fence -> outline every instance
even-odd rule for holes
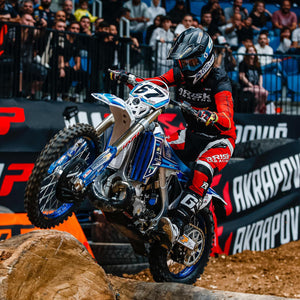
[[[106,36],[98,34],[91,36],[66,32],[22,26],[13,23],[9,24],[0,23],[0,98],[23,96],[31,98],[33,94],[36,100],[42,100],[88,102],[93,101],[90,94],[94,92],[110,92],[122,97],[127,89],[109,80],[107,69],[124,69],[141,77],[149,77],[161,74],[172,66],[172,62],[166,64],[162,64],[171,43],[157,43],[153,50],[149,45],[141,45],[138,49],[133,45],[130,38],[115,38],[109,41]],[[277,113],[294,114],[300,114],[300,55],[278,55],[265,57],[261,54],[258,59],[278,59],[277,63],[263,73],[263,86],[269,93],[267,101],[273,105]],[[232,82],[235,107],[236,112],[253,112],[253,94],[244,92],[239,84],[239,77],[238,66],[228,72]],[[236,60],[241,60],[244,54],[232,53]],[[67,64],[63,71],[60,69],[62,58]],[[174,98],[175,92],[171,89],[171,94]]]

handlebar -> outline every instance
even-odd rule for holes
[[[171,100],[171,102],[178,106],[183,110],[191,115],[197,119],[199,118],[198,113],[196,110],[192,108],[191,104],[185,101],[183,102],[179,102],[175,100]]]

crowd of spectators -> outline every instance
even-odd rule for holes
[[[243,5],[243,0],[234,0],[232,5],[223,9],[220,0],[208,0],[199,12],[189,10],[184,0],[177,0],[174,6],[168,11],[161,5],[160,0],[151,0],[150,6],[141,0],[102,0],[102,16],[92,15],[90,1],[80,0],[74,8],[72,0],[64,0],[61,10],[53,11],[51,7],[52,0],[24,0],[20,2],[13,0],[0,0],[0,42],[0,66],[7,62],[9,51],[14,47],[15,39],[15,29],[6,30],[4,26],[7,22],[18,23],[27,26],[21,29],[21,43],[20,92],[30,99],[34,99],[36,91],[41,91],[46,97],[49,92],[49,84],[52,78],[59,78],[57,91],[58,99],[64,100],[68,98],[68,91],[74,81],[78,83],[76,87],[76,93],[80,93],[86,83],[88,71],[85,62],[87,55],[87,42],[82,42],[77,33],[94,37],[100,42],[104,52],[105,61],[99,61],[94,64],[101,69],[118,67],[118,48],[119,26],[121,21],[126,20],[129,25],[131,49],[134,53],[133,58],[138,59],[141,45],[147,45],[151,47],[157,63],[155,67],[157,74],[161,74],[172,66],[172,62],[166,62],[166,55],[174,39],[183,31],[192,26],[201,28],[211,35],[217,46],[222,47],[216,51],[217,58],[216,62],[217,66],[226,68],[226,71],[240,70],[239,82],[244,89],[255,86],[262,86],[261,77],[257,76],[255,83],[251,83],[246,77],[247,73],[255,67],[259,75],[265,71],[275,72],[280,76],[285,76],[279,60],[272,57],[274,53],[300,54],[300,25],[297,20],[297,15],[291,10],[292,4],[290,0],[281,0],[279,9],[272,13],[265,8],[265,1],[259,0],[253,2],[252,10],[247,10]],[[277,38],[279,42],[275,50],[268,44],[272,38]],[[99,86],[100,90],[105,89],[105,83],[102,79],[104,75],[100,72]],[[252,60],[253,52],[265,55],[256,60]],[[254,87],[253,92],[258,99],[263,93],[263,99],[268,96],[263,90],[259,97]],[[29,87],[24,79],[29,78],[29,73],[32,79]],[[262,105],[258,104],[256,111],[263,111]],[[54,63],[54,52],[58,53],[58,58]],[[239,55],[233,57],[232,51],[237,51]],[[104,43],[111,46],[105,50]],[[247,81],[251,84],[247,88]],[[59,31],[57,36],[54,31]],[[53,63],[57,66],[53,69]]]

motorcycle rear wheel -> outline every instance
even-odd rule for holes
[[[174,261],[174,254],[175,252],[179,253],[179,248],[178,244],[174,245],[171,253],[156,243],[150,246],[149,260],[150,268],[153,278],[157,282],[172,282],[188,284],[193,284],[200,276],[204,271],[204,269],[208,262],[213,244],[214,236],[214,224],[211,211],[206,207],[197,214],[191,221],[190,225],[185,227],[185,234],[186,232],[186,227],[190,233],[190,237],[198,243],[198,250],[193,252],[190,256],[188,254],[182,255],[182,262]]]
[[[80,173],[90,165],[99,154],[102,146],[94,128],[87,124],[77,124],[69,128],[66,128],[57,133],[44,148],[37,160],[27,184],[25,191],[24,204],[28,217],[32,224],[40,228],[52,228],[68,219],[81,205],[83,198],[83,194],[77,194],[72,192],[72,188],[70,184],[70,179]],[[49,168],[53,162],[57,161],[68,149],[76,143],[79,139],[83,139],[86,143],[85,148],[62,166],[63,173],[50,172]],[[68,196],[65,200],[64,196]]]

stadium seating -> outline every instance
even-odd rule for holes
[[[268,89],[269,95],[268,100],[275,101],[277,100],[279,95],[281,94],[282,86],[282,77],[277,76],[276,74],[270,73],[267,73],[263,74],[263,86],[267,91]]]

